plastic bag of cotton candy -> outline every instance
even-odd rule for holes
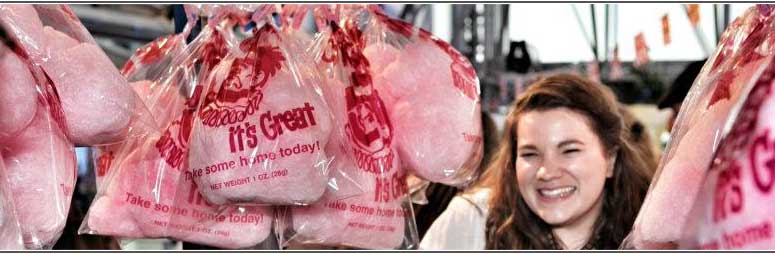
[[[233,52],[219,63],[208,78],[204,80],[205,90],[200,107],[195,117],[190,147],[189,174],[198,186],[202,195],[212,204],[306,204],[317,201],[323,194],[328,182],[328,157],[323,149],[327,144],[331,126],[331,116],[327,106],[318,90],[320,75],[315,68],[305,68],[299,66],[311,64],[298,56],[305,54],[293,48],[295,38],[279,31],[272,21],[273,5],[268,5],[252,17],[257,25],[250,37],[239,43]]]
[[[763,73],[757,78],[749,92],[745,92],[742,99],[743,103],[736,108],[735,116],[732,126],[724,129],[726,135],[721,142],[705,177],[693,209],[689,216],[683,233],[684,237],[680,247],[684,249],[725,250],[770,250],[775,248],[775,240],[773,236],[774,222],[772,216],[775,212],[775,170],[775,122],[771,120],[775,114],[775,62],[770,61]],[[769,44],[774,41],[768,38]]]
[[[334,116],[333,130],[325,150],[332,159],[330,167],[332,181],[323,198],[317,203],[306,206],[295,206],[278,213],[278,228],[282,230],[281,241],[284,245],[303,245],[308,244],[366,249],[414,249],[417,245],[418,237],[406,186],[406,171],[402,168],[393,126],[383,99],[382,93],[373,87],[369,62],[362,53],[365,41],[355,22],[346,22],[343,28],[332,19],[330,25],[323,28],[313,43],[312,49],[314,60],[327,75],[322,90]]]
[[[483,154],[480,108],[480,91],[478,78],[470,62],[450,45],[422,29],[413,27],[410,23],[388,17],[375,6],[369,6],[363,15],[367,20],[365,32],[368,41],[364,53],[371,64],[375,87],[383,96],[387,110],[395,128],[396,145],[404,166],[425,180],[458,186],[468,184],[475,176]]]
[[[713,160],[713,155],[723,136],[723,127],[731,121],[734,107],[740,103],[770,61],[773,55],[772,38],[773,25],[771,12],[763,12],[757,7],[752,7],[730,25],[724,33],[716,52],[707,62],[698,76],[684,101],[671,134],[671,140],[662,159],[631,232],[621,247],[628,249],[672,249],[677,248],[682,235],[683,227],[689,217],[690,210],[702,188],[702,183],[708,173],[708,168]]]
[[[229,31],[237,24],[230,16],[241,14],[217,8],[198,36],[190,43],[177,50],[173,48],[159,48],[157,43],[167,39],[160,39],[138,51],[132,59],[133,64],[142,63],[149,50],[159,50],[172,59],[168,61],[147,61],[143,64],[136,65],[134,70],[149,69],[162,69],[158,76],[144,75],[140,72],[127,72],[132,76],[142,76],[149,84],[143,86],[154,99],[146,100],[149,108],[159,108],[153,116],[166,127],[158,132],[150,132],[145,136],[129,140],[117,148],[110,148],[112,153],[101,166],[106,168],[103,182],[79,232],[129,238],[157,238],[164,237],[222,248],[238,249],[255,247],[267,240],[270,234],[273,220],[273,211],[271,207],[216,206],[205,201],[199,193],[196,186],[188,172],[188,153],[194,116],[197,112],[203,89],[200,83],[228,53],[235,39]],[[185,34],[170,37],[178,43],[184,43]]]
[[[64,134],[61,116],[61,106],[52,85],[40,69],[36,68],[15,50],[4,44],[0,44],[0,134],[0,155],[4,160],[4,175],[8,178],[8,182],[0,183],[10,190],[18,221],[22,231],[25,248],[40,249],[52,247],[59,237],[65,225],[76,177],[76,166],[73,145]]]
[[[22,234],[17,216],[13,198],[10,188],[9,189],[10,183],[5,168],[2,156],[0,156],[0,250],[17,250],[24,249]]]
[[[186,47],[186,39],[189,35],[194,24],[198,22],[195,13],[190,13],[187,25],[181,33],[158,38],[151,42],[137,49],[121,69],[121,74],[125,77],[140,100],[151,113],[157,126],[168,126],[176,115],[173,111],[185,103],[186,92],[185,79],[192,79],[183,75],[196,75],[192,72],[183,72],[184,68],[174,68],[172,63],[175,58],[183,55]],[[124,142],[98,146],[92,150],[96,172],[96,182],[99,187],[117,154],[119,149],[123,146]],[[187,60],[177,59],[179,63]]]
[[[65,123],[64,131],[75,144],[86,146],[111,143],[123,140],[135,129],[142,130],[145,125],[154,125],[148,111],[144,109],[124,77],[119,72],[67,5],[44,5],[2,4],[0,8],[0,23],[7,33],[19,46],[24,55],[34,64],[41,67],[47,77],[53,83],[60,101]]]

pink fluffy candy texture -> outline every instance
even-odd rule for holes
[[[405,226],[411,218],[403,215],[405,211],[403,204],[404,199],[400,198],[385,202],[375,202],[376,177],[391,178],[392,173],[400,173],[401,169],[395,168],[392,172],[380,176],[360,170],[346,153],[338,152],[330,146],[334,159],[331,166],[332,173],[337,183],[336,189],[328,189],[322,199],[318,202],[309,206],[298,206],[292,208],[292,226],[295,240],[303,244],[320,244],[330,246],[346,246],[367,249],[397,249],[405,240]],[[394,167],[398,167],[400,163],[396,157]]]
[[[16,214],[15,207],[13,203],[13,198],[9,186],[6,172],[2,156],[0,156],[0,235],[0,250],[18,250],[24,248],[22,234]]]
[[[0,112],[0,142],[15,135],[30,123],[35,115],[37,107],[36,84],[34,79],[28,68],[27,64],[8,48],[0,43],[0,81]]]
[[[43,56],[45,49],[43,42],[44,35],[43,26],[38,14],[33,6],[29,4],[4,4],[0,6],[0,22],[9,37],[14,37],[16,42],[22,45],[25,50],[32,56]]]
[[[318,200],[323,194],[328,180],[327,157],[322,148],[326,146],[331,128],[330,112],[323,99],[311,86],[313,73],[293,73],[286,62],[273,76],[268,76],[268,80],[258,96],[241,94],[235,97],[204,103],[195,120],[191,143],[190,170],[197,175],[194,179],[204,197],[213,204],[306,204]],[[210,79],[218,85],[232,70],[233,60],[223,60],[211,74]],[[248,78],[251,70],[243,70],[238,76],[243,87],[230,86],[224,89],[221,94],[239,93],[254,85]],[[229,112],[235,116],[240,113],[245,118],[221,123],[223,112]],[[212,121],[219,121],[220,126],[213,128]],[[219,112],[216,118],[207,112]],[[259,78],[266,76],[266,72],[259,74]]]
[[[80,231],[95,234],[134,238],[151,238],[166,237],[224,248],[246,248],[262,243],[270,233],[272,217],[271,208],[261,207],[218,207],[207,204],[199,194],[193,182],[182,173],[185,169],[184,164],[180,168],[172,167],[159,152],[157,142],[161,137],[148,137],[127,155],[117,157],[116,166],[111,168],[104,185],[90,209],[87,220]],[[173,129],[172,136],[177,137],[178,133]],[[185,163],[185,156],[177,161]]]
[[[729,84],[729,98],[723,99],[716,102],[711,106],[707,107],[716,89],[724,84],[720,82],[712,83],[708,90],[698,101],[688,120],[678,123],[676,127],[687,128],[686,133],[679,139],[674,140],[680,143],[675,144],[671,143],[673,154],[660,171],[644,201],[633,228],[630,239],[634,247],[638,249],[654,249],[675,248],[682,235],[683,226],[687,220],[712,160],[724,126],[731,117],[732,107],[740,101],[741,96],[745,90],[745,86],[749,84],[757,68],[762,66],[763,60],[758,60],[750,63],[736,71],[737,75]]]
[[[147,105],[153,104],[153,107],[147,106],[151,110],[158,125],[163,126],[168,126],[177,115],[175,112],[181,112],[185,99],[180,94],[172,90],[161,90],[160,87],[153,82],[148,80],[139,80],[141,81],[130,82],[130,86],[134,89],[140,99]],[[94,147],[94,152],[95,164],[97,169],[96,176],[96,183],[98,188],[102,186],[102,182],[116,156],[125,142]],[[151,133],[157,130],[149,130],[143,133]],[[142,127],[148,127],[144,125]]]
[[[453,57],[436,44],[428,40],[421,39],[398,50],[389,45],[377,43],[368,46],[364,52],[371,64],[374,75],[374,87],[382,94],[395,129],[399,153],[404,164],[421,178],[431,181],[454,185],[464,184],[469,181],[477,168],[482,154],[480,107],[476,76],[466,75],[462,64],[453,61]],[[395,57],[394,62],[382,59]]]
[[[79,42],[67,35],[59,31],[48,26],[44,26],[43,30],[45,38],[45,44],[47,45],[47,49],[50,55],[54,52],[68,49],[77,46]]]
[[[291,220],[294,241],[304,244],[320,244],[332,246],[346,246],[369,249],[396,249],[406,240],[404,227],[411,218],[398,215],[403,211],[401,192],[392,184],[403,180],[404,170],[400,167],[401,163],[394,145],[394,133],[387,121],[386,116],[380,117],[385,111],[383,103],[379,103],[380,94],[376,91],[368,95],[366,90],[357,89],[335,79],[330,79],[321,87],[334,118],[334,129],[331,134],[326,151],[332,161],[330,167],[332,183],[320,201],[307,207],[292,207]],[[386,187],[391,190],[390,196],[398,198],[383,202],[385,195],[380,195],[380,202],[375,201],[377,189],[377,182],[385,183],[387,178],[392,182],[388,185],[381,185],[382,191]],[[369,139],[358,141],[356,137],[378,137]],[[354,90],[364,96],[357,99]],[[368,147],[365,152],[362,147]]]
[[[19,220],[24,236],[24,240],[27,247],[36,249],[50,247],[55,243],[64,228],[76,177],[76,170],[75,157],[72,145],[66,138],[56,122],[49,115],[48,109],[40,105],[32,122],[12,140],[2,145],[2,154],[4,158]]]
[[[185,99],[178,91],[178,86],[174,84],[160,84],[156,82],[147,80],[139,80],[141,81],[130,82],[130,85],[138,96],[153,115],[155,121],[158,126],[168,126],[176,115],[175,112],[180,110],[182,105],[185,103]]]
[[[125,137],[128,128],[135,108],[135,94],[118,71],[97,45],[86,43],[81,43],[63,50],[52,51],[50,59],[44,63],[44,67],[57,89],[65,116],[69,135],[76,144],[83,145],[103,144],[118,141]],[[52,48],[67,46],[61,44],[61,40],[51,40],[58,43],[50,44]]]
[[[686,134],[676,148],[676,152],[663,168],[661,173],[643,205],[639,214],[641,221],[634,226],[632,236],[633,243],[637,249],[653,249],[674,248],[681,235],[682,226],[686,220],[707,171],[713,151],[714,139],[717,143],[719,137],[718,122],[723,122],[726,116],[719,114],[706,114],[705,118]]]
[[[685,249],[739,249],[754,250],[771,249],[775,246],[775,242],[767,238],[772,227],[771,217],[775,212],[772,202],[774,194],[772,177],[773,149],[772,145],[775,138],[775,123],[771,120],[775,113],[775,87],[771,81],[760,79],[756,85],[756,90],[749,95],[730,132],[725,138],[714,158],[714,165],[709,171],[686,226],[681,247]],[[771,80],[773,69],[771,65],[762,76],[768,75]]]

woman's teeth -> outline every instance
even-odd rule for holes
[[[576,190],[576,187],[565,187],[550,189],[539,189],[539,192],[542,196],[550,198],[557,198],[564,197],[569,195],[574,191]]]

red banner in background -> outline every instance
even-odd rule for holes
[[[621,79],[624,75],[624,74],[619,56],[619,50],[618,46],[615,46],[613,52],[613,59],[612,59],[610,68],[609,77],[610,80],[616,80]]]
[[[662,25],[663,41],[664,45],[668,45],[671,43],[670,24],[668,14],[666,14],[662,16]]]
[[[686,9],[687,15],[691,24],[694,26],[696,26],[699,24],[700,20],[699,4],[687,4]]]
[[[634,67],[639,67],[649,62],[648,49],[648,47],[646,43],[645,36],[642,31],[635,36],[635,43],[636,57],[634,63]]]

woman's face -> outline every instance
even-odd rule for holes
[[[595,220],[599,214],[605,180],[613,174],[613,159],[609,158],[600,140],[590,126],[585,116],[569,109],[561,108],[541,111],[529,111],[521,115],[518,120],[517,133],[516,172],[519,189],[529,208],[547,223],[554,226],[572,225],[580,220]]]

